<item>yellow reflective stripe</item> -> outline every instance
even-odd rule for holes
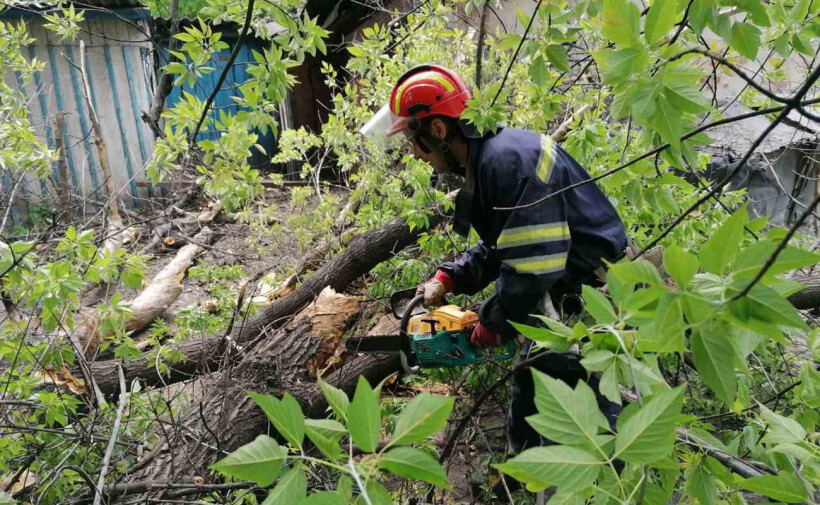
[[[548,182],[549,176],[554,163],[554,157],[555,143],[549,135],[541,135],[541,152],[539,156],[539,160],[537,170],[537,174],[540,180],[546,183]]]
[[[400,85],[396,93],[394,104],[394,114],[399,115],[401,98],[403,93],[407,86],[420,80],[432,80],[437,82],[443,86],[449,92],[455,91],[455,86],[443,77],[433,72],[423,72],[418,74],[411,76]]]
[[[502,249],[544,242],[566,240],[570,238],[569,228],[566,222],[558,222],[542,225],[535,225],[506,229],[502,231],[497,241],[497,249]]]
[[[566,263],[566,253],[560,253],[551,255],[537,256],[512,260],[505,260],[503,263],[511,267],[518,273],[535,274],[537,275],[556,272],[563,270]]]

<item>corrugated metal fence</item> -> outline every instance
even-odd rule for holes
[[[141,111],[149,109],[153,88],[154,74],[149,56],[151,45],[148,39],[149,27],[147,19],[122,19],[110,14],[90,13],[82,24],[79,36],[85,43],[85,72],[88,77],[91,99],[100,121],[108,161],[120,203],[130,207],[140,205],[140,199],[148,195],[149,188],[139,188],[137,182],[144,180],[144,166],[154,149],[154,134],[140,118]],[[30,34],[36,41],[27,48],[27,57],[39,59],[45,66],[26,87],[19,75],[11,76],[7,84],[22,91],[29,100],[30,119],[38,134],[51,148],[55,147],[55,116],[64,112],[65,122],[62,141],[66,149],[65,162],[67,166],[72,193],[104,202],[106,196],[98,152],[92,138],[89,112],[85,102],[81,74],[67,59],[80,65],[79,41],[62,41],[56,34],[45,29],[41,17],[25,18]],[[59,173],[55,163],[50,180],[39,181],[32,177],[23,184],[21,197],[29,202],[38,203],[55,194]]]

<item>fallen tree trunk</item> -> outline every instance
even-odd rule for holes
[[[312,301],[326,286],[340,292],[352,282],[415,241],[424,230],[417,228],[411,230],[403,219],[398,219],[385,226],[354,237],[344,252],[333,258],[300,285],[298,289],[281,298],[248,321],[237,325],[231,336],[231,341],[240,346],[261,338],[269,338],[295,314]],[[117,359],[93,363],[92,370],[101,391],[107,394],[118,392],[117,366],[122,365],[128,384],[137,378],[147,386],[166,385],[215,369],[226,347],[227,340],[219,335],[185,342],[176,349],[186,357],[181,361],[172,365],[170,375],[161,377],[153,361],[143,358],[124,363]],[[444,218],[444,214],[437,212],[430,216],[430,227],[436,226]]]
[[[126,331],[136,331],[145,327],[166,311],[182,292],[181,282],[187,270],[191,265],[196,257],[203,252],[204,247],[194,244],[189,244],[180,249],[174,259],[155,275],[148,286],[130,303],[130,313],[124,322]],[[85,307],[78,316],[78,330],[74,335],[82,348],[86,356],[91,357],[104,337],[98,330],[99,323],[97,310]],[[214,234],[210,229],[206,228],[197,236],[197,242],[209,242]],[[114,374],[113,381],[118,383],[116,365],[113,370]],[[120,386],[115,386],[109,391],[105,391],[112,393]]]
[[[793,280],[800,282],[806,286],[804,290],[788,297],[790,303],[800,310],[813,309],[820,306],[820,273],[815,275],[806,277],[795,277]]]
[[[193,398],[181,409],[185,412],[176,429],[165,431],[180,434],[163,438],[159,446],[148,454],[129,474],[128,483],[153,482],[181,482],[192,477],[208,478],[207,465],[268,430],[268,420],[247,394],[248,390],[280,396],[288,392],[299,401],[305,415],[312,417],[325,417],[328,406],[316,382],[315,373],[344,354],[343,336],[362,310],[362,299],[338,294],[327,288],[320,296],[285,327],[275,332],[253,353],[236,362],[225,363],[219,372],[198,379],[184,390],[193,392]],[[360,374],[374,385],[396,371],[399,365],[396,357],[388,355],[354,356],[323,379],[352,395]],[[153,498],[161,498],[164,491],[160,491]]]

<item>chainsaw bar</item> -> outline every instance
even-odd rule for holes
[[[375,335],[366,337],[350,338],[345,341],[346,347],[349,351],[355,352],[370,353],[380,352],[383,353],[394,353],[398,354],[401,350],[401,340],[399,335]]]

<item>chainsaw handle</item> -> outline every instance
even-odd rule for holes
[[[401,362],[403,370],[409,374],[414,374],[418,373],[420,369],[417,358],[412,348],[410,336],[407,332],[409,321],[415,308],[424,301],[424,294],[419,294],[412,299],[406,307],[401,319],[400,328],[401,349],[400,354]]]

